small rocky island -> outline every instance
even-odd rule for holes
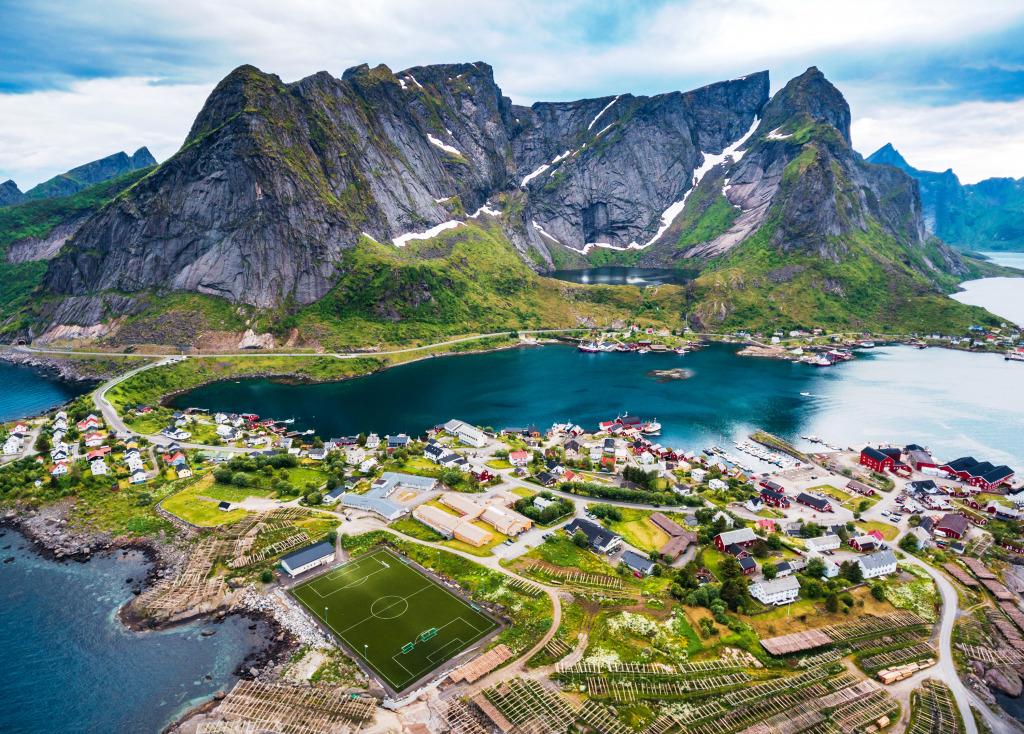
[[[662,370],[652,370],[646,373],[649,377],[658,378],[658,382],[666,382],[672,380],[685,380],[691,378],[695,373],[691,370],[684,368],[673,368]]]

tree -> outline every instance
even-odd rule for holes
[[[50,451],[52,447],[50,441],[47,436],[40,435],[36,441],[35,448],[39,453],[46,453]]]
[[[265,584],[269,584],[269,583],[273,582],[274,578],[272,571],[268,570],[264,570],[261,575],[261,582]]]
[[[863,581],[863,571],[860,564],[854,561],[855,562],[850,562],[843,572],[844,577],[852,583],[857,584]]]
[[[807,597],[812,599],[820,597],[823,593],[822,585],[818,580],[810,580],[805,587]]]
[[[579,548],[586,548],[589,544],[587,536],[582,530],[577,530],[572,537],[572,541],[575,546]]]
[[[762,559],[766,558],[769,553],[769,547],[767,542],[763,539],[758,538],[751,546],[751,553],[755,558]]]
[[[655,577],[661,577],[663,574],[663,568],[660,564],[656,564],[652,570],[652,575]]]
[[[768,580],[772,580],[776,578],[778,574],[778,571],[775,565],[770,563],[762,565],[762,571],[764,578]]]
[[[311,505],[318,505],[322,503],[322,495],[318,492],[312,492],[306,496],[306,502]]]
[[[878,601],[884,601],[885,595],[884,588],[882,584],[874,584],[871,588],[871,593],[872,597]]]
[[[871,507],[871,502],[866,499],[859,502],[858,509],[861,513],[867,510]]]
[[[914,553],[918,551],[919,547],[918,538],[914,535],[909,533],[900,538],[899,545],[900,549],[908,553]]]
[[[462,473],[456,469],[453,468],[446,470],[442,477],[442,481],[446,486],[451,487],[460,482],[462,478]]]
[[[825,606],[826,611],[831,614],[838,612],[839,604],[838,596],[833,592],[826,597]]]
[[[221,466],[213,471],[214,480],[218,483],[225,484],[231,484],[233,477],[233,472],[228,466]]]
[[[780,535],[776,533],[773,533],[768,536],[768,540],[767,540],[769,549],[773,551],[780,551],[782,548],[782,540]]]
[[[824,561],[820,558],[813,558],[807,563],[806,575],[815,579],[820,578],[826,574],[826,567]]]
[[[719,597],[727,604],[729,608],[734,610],[739,606],[746,606],[749,602],[749,594],[747,582],[738,560],[731,556],[727,556],[719,562],[719,576],[722,583],[719,592]]]
[[[908,520],[908,524],[911,528],[919,526],[921,522],[921,516],[912,513]]]

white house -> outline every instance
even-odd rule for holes
[[[699,483],[703,483],[706,477],[707,473],[705,469],[699,467],[691,470],[691,477],[695,482]]]
[[[931,544],[931,536],[925,528],[918,527],[914,527],[909,530],[909,534],[910,534],[917,538],[919,549],[925,549]]]
[[[840,571],[839,566],[828,558],[824,557],[817,550],[811,550],[805,555],[805,560],[809,561],[812,559],[817,558],[822,560],[825,566],[825,571],[822,577],[825,578],[834,578],[838,576]]]
[[[214,417],[214,422],[217,424],[225,424],[229,422],[228,416],[224,413],[216,413]]]
[[[861,568],[865,579],[873,578],[887,575],[893,573],[897,570],[897,560],[895,554],[891,551],[886,550],[874,553],[869,555],[858,557],[857,561]]]
[[[191,477],[193,475],[191,470],[189,467],[182,465],[177,470],[177,475],[178,479]]]
[[[11,434],[7,439],[3,446],[3,454],[8,455],[19,454],[22,450],[22,441],[21,437],[15,434]]]
[[[766,605],[782,605],[792,602],[798,598],[800,586],[799,581],[795,576],[787,576],[782,578],[754,583],[750,587],[751,596]]]
[[[539,509],[543,510],[552,505],[556,503],[556,500],[550,500],[545,498],[538,495],[533,500],[533,505]]]
[[[327,565],[335,560],[335,546],[328,541],[321,541],[317,543],[303,548],[288,554],[281,558],[280,563],[283,569],[292,577],[322,565]]]
[[[100,476],[108,473],[108,468],[102,458],[97,458],[90,463],[90,469],[93,476]]]
[[[805,541],[805,545],[808,551],[829,551],[839,549],[842,542],[838,535],[825,535],[817,538],[810,538]]]
[[[760,510],[764,509],[764,504],[762,500],[758,497],[752,497],[745,502],[744,505],[748,510],[755,513],[760,511]]]
[[[146,482],[148,478],[146,472],[140,468],[141,469],[136,470],[131,473],[130,480],[130,484],[137,484]]]
[[[452,419],[444,424],[444,430],[457,437],[460,442],[473,447],[480,448],[487,444],[487,437],[484,432],[462,421]]]
[[[67,464],[63,462],[58,462],[50,471],[51,475],[55,476],[59,476],[64,475],[68,473],[68,468]]]
[[[731,517],[727,515],[724,511],[718,511],[712,518],[712,522],[717,522],[719,518],[724,518],[724,523],[726,528],[733,528],[734,523]]]
[[[216,430],[217,436],[223,439],[233,439],[237,434],[236,430],[228,425],[219,425]]]
[[[369,450],[375,449],[379,446],[380,442],[379,436],[374,433],[370,433],[366,440],[365,448]]]
[[[348,447],[345,452],[346,456],[346,463],[355,466],[360,464],[366,460],[366,453],[365,449],[357,445],[356,446]]]
[[[100,433],[90,433],[84,437],[84,442],[86,447],[96,447],[102,445],[104,438]]]
[[[377,465],[377,460],[374,457],[368,458],[359,465],[359,472],[364,473],[369,472],[373,467]]]
[[[713,479],[708,482],[709,487],[713,490],[724,490],[728,489],[728,483],[721,479]]]

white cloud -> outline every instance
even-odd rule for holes
[[[356,63],[386,63],[394,70],[422,64],[482,60],[493,64],[498,85],[518,103],[623,93],[653,93],[689,88],[766,68],[792,71],[819,64],[828,75],[830,59],[856,60],[867,55],[946,45],[1000,29],[1024,18],[1021,0],[907,0],[860,0],[855,3],[822,3],[818,0],[691,0],[653,8],[624,6],[616,32],[594,43],[581,26],[594,14],[586,0],[495,0],[483,6],[476,0],[450,0],[441,4],[420,0],[296,0],[285,4],[275,0],[178,0],[173,3],[139,0],[116,11],[147,19],[152,27],[168,28],[196,47],[216,49],[216,57],[232,60],[209,70],[208,84],[154,84],[142,78],[82,82],[67,91],[0,96],[0,178],[13,177],[24,188],[69,167],[118,150],[147,145],[160,160],[178,148],[209,90],[234,64],[251,63],[290,82],[323,69],[337,75]],[[1008,137],[999,119],[972,118],[979,137]],[[896,136],[870,133],[881,121],[857,120],[863,140]],[[907,122],[889,125],[894,130],[910,126],[910,110],[901,111]],[[938,156],[942,142],[937,138],[926,148]],[[925,151],[926,146],[907,143],[900,149]],[[779,88],[787,79],[773,73],[773,87]],[[960,159],[950,158],[938,168],[960,165]],[[964,141],[951,137],[950,150]],[[943,130],[931,121],[936,136]]]
[[[974,183],[988,177],[1024,177],[1024,99],[1012,102],[969,102],[940,107],[918,107],[887,105],[875,107],[854,103],[852,107],[854,115],[851,133],[856,150],[868,155],[890,141],[911,165],[922,170],[943,171],[951,167],[963,183]]]
[[[163,85],[149,79],[123,78],[110,80],[95,80],[77,83],[69,91],[45,91],[14,95],[0,95],[0,181],[12,177],[23,190],[70,168],[122,150],[130,154],[145,144],[159,161],[164,160],[179,148],[213,85]]]

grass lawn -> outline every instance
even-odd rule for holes
[[[855,521],[857,527],[862,529],[864,533],[876,530],[880,532],[885,540],[889,541],[896,538],[899,532],[898,527],[890,523],[875,521]]]
[[[785,513],[770,507],[765,507],[765,508],[757,512],[756,515],[761,518],[772,519],[785,518]]]
[[[813,487],[806,491],[809,493],[819,492],[838,500],[842,503],[844,503],[855,496],[827,484]]]
[[[425,575],[405,564],[399,556],[382,549],[364,555],[337,569],[298,586],[292,592],[293,596],[396,692],[402,691],[498,628],[497,623]]]
[[[824,613],[824,598],[814,600],[800,599],[791,605],[773,608],[764,614],[740,617],[742,620],[752,625],[760,637],[779,636],[808,629],[834,624],[869,615],[880,615],[894,612],[894,607],[887,601],[877,601],[871,596],[870,588],[864,587],[850,592],[839,592],[840,596],[844,593],[848,593],[854,598],[855,602],[848,615],[841,611],[835,614]],[[756,605],[755,609],[761,609],[760,605]],[[863,607],[858,603],[864,601]]]
[[[511,469],[512,465],[508,461],[500,459],[493,459],[493,460],[486,462],[485,465],[490,468],[502,470],[503,469]]]
[[[161,506],[167,511],[195,525],[206,527],[212,527],[232,523],[242,518],[247,514],[244,510],[236,509],[226,512],[219,510],[217,501],[199,499],[199,496],[209,496],[208,492],[212,484],[212,476],[207,475],[164,500]]]
[[[596,555],[585,549],[578,548],[566,537],[562,534],[557,534],[552,542],[544,542],[527,552],[523,557],[538,559],[562,568],[574,568],[585,572],[603,575],[615,575],[615,570],[601,557]]]
[[[514,487],[511,492],[522,497],[534,497],[537,493],[535,491],[521,487]]]
[[[411,517],[406,517],[391,523],[388,527],[399,532],[414,538],[431,542],[439,542],[445,540],[444,536],[436,531]]]
[[[664,546],[671,538],[666,533],[653,524],[649,518],[650,512],[641,510],[622,508],[622,521],[605,523],[610,529],[623,537],[626,542],[635,547],[645,551],[657,550]]]

